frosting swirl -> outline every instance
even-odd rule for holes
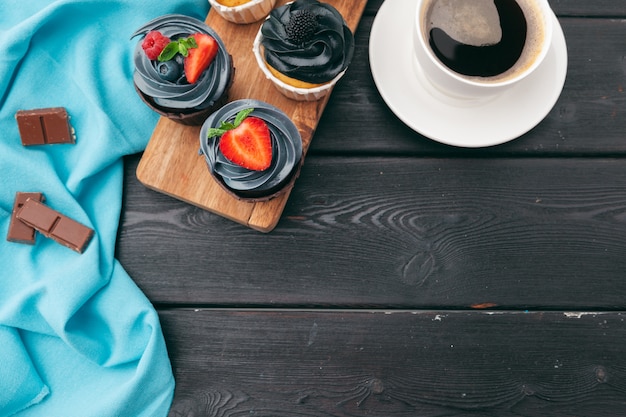
[[[162,79],[158,74],[155,61],[151,61],[142,50],[140,41],[136,46],[134,54],[135,69],[133,79],[137,89],[147,96],[152,98],[155,104],[161,107],[181,111],[193,111],[205,109],[214,105],[223,95],[229,86],[233,73],[232,57],[227,53],[225,45],[216,32],[199,20],[188,16],[176,14],[168,14],[152,20],[137,30],[131,37],[144,35],[153,30],[158,30],[165,36],[171,39],[186,37],[194,33],[204,33],[213,37],[219,45],[218,53],[210,66],[204,72],[198,81],[193,84],[178,80],[173,82]]]
[[[209,116],[202,126],[199,137],[200,141],[200,153],[204,155],[210,172],[218,181],[222,185],[239,197],[249,199],[255,199],[270,198],[281,190],[294,176],[295,171],[302,158],[302,143],[300,134],[294,123],[279,109],[267,103],[250,99],[244,99],[231,102]],[[210,128],[218,127],[222,121],[233,121],[238,112],[250,108],[254,109],[250,115],[263,119],[269,128],[272,145],[272,161],[270,167],[263,171],[255,171],[244,168],[228,160],[219,149],[219,137],[208,137],[207,132]]]
[[[261,27],[262,39],[265,60],[269,65],[285,75],[305,82],[318,84],[328,82],[347,68],[352,59],[354,51],[354,37],[340,13],[331,5],[314,0],[296,0],[273,10]],[[303,13],[313,13],[318,24],[307,35],[305,40],[295,39],[289,32],[290,21]]]

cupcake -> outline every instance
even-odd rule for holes
[[[249,99],[244,99],[231,102],[209,116],[202,126],[200,133],[200,153],[204,155],[210,174],[224,189],[239,200],[254,201],[267,201],[280,195],[293,187],[302,159],[302,141],[298,129],[288,116],[279,109],[265,102]]]
[[[227,92],[233,81],[234,71],[232,58],[217,33],[201,21],[185,15],[171,14],[154,19],[137,30],[131,37],[142,35],[142,40],[137,43],[134,54],[135,69],[133,79],[136,91],[145,103],[157,113],[174,121],[187,125],[200,125],[209,114],[227,101]]]
[[[238,24],[246,24],[258,21],[266,17],[274,7],[276,0],[208,0],[211,6],[220,16],[229,21]]]
[[[253,45],[253,51],[259,67],[283,95],[296,100],[309,101],[317,100],[328,94],[336,83],[344,74],[352,59],[354,52],[354,36],[340,13],[331,5],[315,0],[296,0],[273,10],[261,26]]]

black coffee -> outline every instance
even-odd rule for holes
[[[508,72],[517,72],[516,66],[524,54],[528,55],[528,44],[541,44],[534,39],[541,30],[537,18],[538,12],[533,12],[533,7],[523,0],[432,0],[427,16],[428,41],[433,52],[444,65],[461,75],[486,78],[497,77]],[[519,67],[524,68],[528,64],[520,63]],[[523,9],[520,5],[520,1],[525,4]]]

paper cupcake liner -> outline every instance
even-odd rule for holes
[[[228,94],[226,93],[210,107],[203,109],[183,112],[176,109],[170,109],[158,106],[153,100],[152,98],[147,96],[135,85],[135,89],[142,100],[148,107],[161,116],[169,119],[177,123],[188,126],[199,126],[203,124],[206,119],[210,114],[224,105],[228,102]]]
[[[346,70],[340,72],[337,76],[327,83],[317,87],[309,88],[300,88],[292,86],[275,77],[268,68],[263,55],[261,42],[263,37],[260,28],[253,43],[253,52],[259,67],[262,71],[267,79],[271,81],[278,91],[288,98],[299,101],[316,101],[328,95],[341,77],[345,74]]]
[[[276,0],[252,0],[239,6],[231,7],[225,6],[217,2],[217,0],[208,0],[212,8],[221,16],[228,21],[238,24],[247,24],[259,21],[266,17],[275,6]]]

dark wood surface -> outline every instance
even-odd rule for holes
[[[408,417],[427,416],[626,416],[626,92],[626,1],[551,0],[568,43],[569,65],[564,92],[547,118],[531,132],[509,143],[486,149],[461,149],[438,144],[406,128],[384,104],[373,82],[368,61],[369,31],[382,0],[370,0],[356,35],[357,47],[352,67],[334,91],[313,139],[307,159],[277,228],[266,235],[141,186],[134,173],[141,154],[126,158],[124,200],[117,249],[117,258],[158,309],[177,382],[171,416],[343,417],[348,416]]]

